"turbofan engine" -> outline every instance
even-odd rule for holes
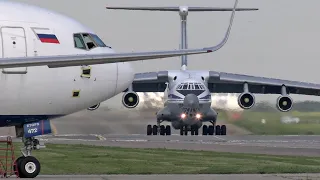
[[[100,105],[100,103],[97,104],[92,106],[88,108],[87,109],[91,111],[98,109]]]
[[[277,98],[277,109],[282,112],[286,112],[291,110],[292,108],[293,102],[291,98],[292,97],[286,96],[281,96]]]
[[[255,103],[255,99],[254,95],[248,92],[247,93],[243,93],[239,95],[238,100],[238,104],[241,108],[245,109],[249,109],[252,108]]]
[[[132,92],[127,92],[123,95],[122,100],[122,104],[127,108],[135,108],[139,103],[139,97],[137,93],[130,91]]]

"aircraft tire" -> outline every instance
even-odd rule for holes
[[[147,135],[150,135],[148,136],[152,135],[153,130],[151,125],[147,125]]]
[[[206,135],[204,136],[208,135],[208,129],[207,125],[203,125],[202,135]]]
[[[216,135],[221,135],[221,129],[220,125],[216,125]]]
[[[226,135],[227,133],[226,125],[222,125],[221,128],[221,135]]]
[[[171,134],[171,128],[168,124],[165,129],[166,135],[170,136]]]
[[[160,135],[164,136],[166,134],[165,131],[166,130],[164,125],[161,125],[160,128]]]
[[[208,132],[209,135],[214,135],[214,126],[213,125],[209,125]]]
[[[184,130],[183,126],[181,127],[180,128],[180,135],[182,136],[184,133],[183,134]]]
[[[196,125],[194,126],[195,134],[197,137],[199,134],[199,129]]]
[[[187,136],[188,135],[188,131],[187,126],[184,126],[184,135]]]
[[[14,164],[13,163],[13,169],[17,176],[18,174],[19,176],[19,178],[21,173],[20,168],[20,164],[21,160],[25,158],[24,156],[20,156],[15,162]],[[14,166],[15,163],[17,165],[15,166]]]
[[[158,129],[157,125],[153,125],[152,131],[153,135],[157,135],[158,133]]]
[[[21,159],[20,163],[19,164],[19,168],[21,172],[22,173],[18,175],[22,178],[34,178],[40,173],[40,169],[41,169],[40,163],[35,157],[31,156],[27,156],[27,157]]]

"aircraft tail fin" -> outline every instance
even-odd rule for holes
[[[233,11],[230,20],[229,26],[226,33],[224,38],[217,46],[213,47],[208,48],[208,52],[209,51],[213,48],[213,49],[217,50],[223,47],[226,43],[229,37],[235,13],[235,11],[254,11],[259,9],[257,8],[237,8],[237,6],[238,0],[236,0],[233,8],[210,7],[190,7],[186,6],[170,7],[128,7],[130,6],[124,7],[106,7],[107,9],[122,10],[133,10],[154,11],[170,11],[179,12],[181,23],[181,40],[180,49],[187,49],[187,16],[189,11],[192,12],[196,12],[215,11]],[[186,70],[187,66],[187,55],[182,55],[181,58],[181,68],[182,70]]]

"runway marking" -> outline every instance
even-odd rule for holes
[[[228,141],[222,138],[217,136],[212,136],[220,140],[226,141]]]
[[[99,140],[103,141],[107,140],[104,136],[96,134],[93,134],[93,136],[96,136]]]

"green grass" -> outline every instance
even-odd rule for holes
[[[262,112],[244,111],[243,115],[239,120],[233,121],[227,118],[227,121],[232,123],[240,127],[244,128],[248,130],[254,134],[273,135],[320,135],[320,112],[300,112],[294,111],[289,113],[273,112]],[[300,119],[300,123],[293,123],[287,124],[280,122],[281,116],[285,116],[296,117]],[[264,125],[261,121],[263,119],[267,120]]]
[[[33,151],[34,155],[41,163],[42,168],[40,174],[52,175],[57,174],[170,174],[211,174],[266,173],[305,173],[320,172],[320,157],[300,157],[261,155],[210,152],[202,151],[175,150],[159,149],[138,149],[110,147],[103,147],[79,145],[59,145],[47,144],[47,148],[37,151]]]

